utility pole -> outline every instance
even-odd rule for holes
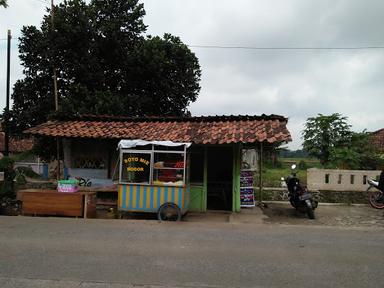
[[[258,205],[261,207],[265,207],[265,206],[262,201],[263,201],[263,195],[262,197],[263,189],[263,179],[262,175],[263,157],[263,142],[260,142],[259,151],[260,155],[259,153],[259,201]]]
[[[11,43],[11,38],[12,38],[11,34],[11,30],[8,30],[7,45],[7,74],[6,95],[6,106],[4,118],[5,125],[4,138],[4,156],[9,156],[9,110],[10,90],[10,63]]]
[[[53,81],[54,91],[55,107],[55,111],[58,112],[59,110],[58,98],[57,79],[56,68],[54,62],[52,67],[53,71]],[[56,174],[57,180],[60,180],[60,153],[60,142],[59,137],[56,137],[56,142],[57,156],[56,154],[57,162],[57,172]],[[54,0],[51,0],[51,32],[54,32]]]
[[[57,81],[56,69],[54,65],[53,68],[53,76],[54,88],[55,106],[55,111],[57,112],[59,111],[58,98]],[[51,0],[51,18],[52,28],[52,32],[54,32],[54,0]]]

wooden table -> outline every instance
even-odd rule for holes
[[[79,186],[79,192],[95,192],[96,194],[96,205],[111,206],[117,206],[118,193],[117,189],[117,185],[113,185],[115,186],[107,187],[87,187]],[[107,196],[109,197],[104,197]]]
[[[27,189],[25,190],[21,190],[17,192],[17,198],[22,201],[22,214],[43,215],[51,215],[66,216],[90,218],[94,218],[96,215],[96,192],[89,191],[85,192],[84,191],[71,193],[63,192],[57,192],[56,190],[38,189]]]

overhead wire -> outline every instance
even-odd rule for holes
[[[283,47],[285,46],[279,47],[272,47],[250,46],[232,46],[210,45],[187,45],[187,46],[192,48],[213,49],[218,49],[241,50],[375,50],[384,49],[384,46],[365,46],[345,47],[340,46],[338,47]],[[4,41],[8,39],[6,38],[0,38],[0,41]],[[17,39],[20,37],[16,36],[13,36],[13,38]]]
[[[256,50],[358,50],[379,49],[384,49],[384,46],[366,46],[346,47],[341,47],[343,46],[337,47],[283,47],[269,47],[247,46],[231,46],[209,45],[188,45],[188,47],[198,48],[211,49],[229,49]]]
[[[186,45],[191,48],[212,49],[216,49],[239,50],[305,50],[361,50],[373,50],[384,49],[384,46],[365,46],[345,47],[341,46],[337,47],[289,47],[285,46],[277,47],[271,47],[265,46],[267,47],[257,46],[235,46],[215,45]],[[49,0],[33,0],[45,4],[49,5]],[[0,41],[6,41],[8,38],[0,38]],[[17,40],[20,37],[12,37]]]

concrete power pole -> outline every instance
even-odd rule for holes
[[[4,156],[9,156],[9,112],[10,92],[10,63],[11,43],[11,38],[12,38],[11,34],[11,30],[8,30],[7,45],[7,74],[6,95],[6,105],[4,119],[5,124],[4,135]]]
[[[53,79],[54,91],[55,107],[55,111],[58,112],[59,110],[58,96],[57,81],[56,67],[53,63]],[[57,180],[60,180],[60,154],[60,141],[59,137],[56,137],[56,141],[57,157],[56,155],[57,161],[57,171],[56,176]],[[54,31],[54,0],[51,0],[51,29],[53,33]]]

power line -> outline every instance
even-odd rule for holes
[[[188,47],[198,48],[209,49],[226,49],[247,50],[365,50],[380,49],[384,49],[384,46],[368,46],[346,47],[267,47],[245,46],[230,46],[208,45],[188,45]]]
[[[344,47],[341,46],[337,47],[268,47],[246,46],[230,46],[210,45],[187,45],[187,46],[192,48],[213,49],[218,49],[241,50],[375,50],[384,49],[384,46],[366,46]],[[5,41],[8,39],[6,38],[0,38],[0,41]],[[19,37],[15,35],[14,39],[18,40]],[[37,0],[35,1],[39,1],[41,0]]]

